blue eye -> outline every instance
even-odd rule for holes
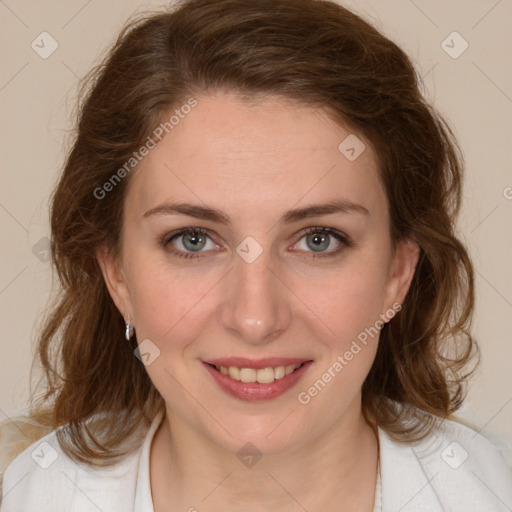
[[[163,247],[173,255],[184,258],[195,259],[204,257],[208,251],[203,251],[210,239],[213,249],[219,246],[214,242],[206,230],[202,228],[190,228],[190,227],[168,234],[161,238],[160,243]],[[295,245],[303,239],[305,239],[307,248],[312,249],[311,251],[305,250],[305,252],[313,252],[313,258],[319,257],[331,257],[336,255],[348,247],[352,245],[350,238],[346,235],[330,228],[318,227],[311,227],[303,232],[299,240]],[[180,239],[184,250],[178,249],[172,242]],[[335,239],[338,245],[336,249],[327,251],[332,246],[332,239]]]
[[[312,227],[307,229],[299,241],[305,239],[307,248],[313,248],[313,258],[318,256],[325,257],[333,256],[341,252],[346,247],[351,246],[351,242],[348,236],[332,229],[321,227]],[[332,244],[331,242],[334,237],[338,244],[338,248],[327,252],[326,251]]]
[[[207,239],[210,239],[207,231],[201,228],[186,228],[163,238],[161,244],[173,254],[179,257],[192,258],[200,258],[204,255],[194,255],[205,247]],[[181,245],[187,250],[193,251],[191,252],[187,252],[174,248],[176,247],[170,248],[169,245],[175,240],[182,238]]]

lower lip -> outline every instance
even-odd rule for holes
[[[223,391],[236,398],[247,401],[266,401],[277,397],[283,394],[294,386],[301,378],[312,363],[312,360],[304,363],[301,367],[281,379],[277,379],[270,383],[261,384],[257,382],[247,383],[235,380],[217,370],[208,364],[203,362],[203,365]]]

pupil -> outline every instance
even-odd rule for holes
[[[202,242],[204,245],[204,239],[203,235],[195,233],[193,234],[186,234],[183,239],[184,241],[184,245],[188,248],[186,249],[190,249],[194,251],[201,249],[203,247],[198,247]],[[188,247],[187,241],[190,241],[192,245]]]
[[[312,241],[314,245],[313,248],[319,249],[317,248],[325,249],[328,247],[329,243],[326,234],[321,234],[315,233],[317,234],[310,235]],[[322,242],[324,245],[324,247],[321,247]]]

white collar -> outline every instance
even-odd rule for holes
[[[157,430],[165,416],[165,410],[161,409],[156,415],[147,433],[147,435],[142,445],[137,472],[134,512],[154,512],[151,490],[150,477],[150,453],[152,441]],[[379,466],[375,497],[375,507],[373,512],[380,512],[383,510],[382,505],[382,485],[381,466],[380,461],[381,457],[379,455]]]
[[[154,512],[151,490],[150,479],[150,468],[149,463],[151,446],[154,435],[160,424],[165,416],[165,410],[163,407],[155,417],[150,427],[142,446],[137,473],[134,512]]]

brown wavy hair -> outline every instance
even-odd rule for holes
[[[51,256],[62,290],[41,331],[37,354],[44,370],[44,394],[31,401],[31,414],[50,430],[66,425],[56,433],[65,453],[76,460],[95,465],[110,465],[128,452],[139,424],[148,424],[165,403],[134,353],[137,343],[124,340],[124,321],[109,295],[95,255],[102,245],[118,252],[125,191],[130,175],[115,185],[104,200],[95,194],[133,155],[162,120],[191,97],[220,92],[235,93],[246,99],[275,95],[326,111],[334,120],[364,135],[375,148],[390,210],[392,242],[408,237],[417,241],[421,252],[410,289],[401,310],[381,332],[376,358],[362,389],[363,413],[401,443],[419,440],[442,418],[450,418],[464,400],[469,363],[479,350],[469,331],[474,304],[474,272],[466,250],[454,231],[461,200],[463,159],[454,135],[441,115],[421,97],[421,80],[409,58],[399,47],[357,15],[338,4],[322,0],[186,0],[169,11],[136,16],[125,27],[103,61],[88,75],[80,95],[76,133],[51,203]]]

